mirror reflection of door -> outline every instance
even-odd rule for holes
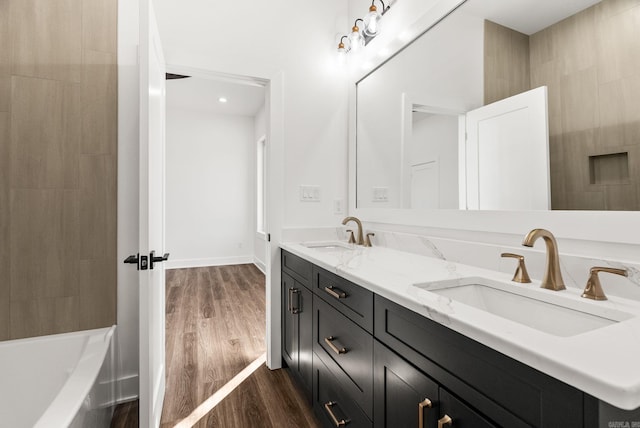
[[[458,209],[458,164],[459,114],[420,104],[411,103],[404,108],[411,108],[410,122],[405,131],[404,169],[409,173],[405,176],[405,199],[404,208],[427,208],[431,209],[444,208]]]
[[[433,160],[417,165],[412,165],[411,170],[411,199],[410,208],[434,209],[439,207],[439,165],[437,160]]]
[[[467,209],[502,210],[550,210],[549,143],[547,101],[547,88],[543,86],[496,102],[467,113],[466,178]]]

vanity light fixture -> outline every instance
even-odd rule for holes
[[[345,56],[349,52],[357,52],[372,40],[376,36],[380,34],[381,22],[382,16],[390,9],[391,5],[394,1],[390,0],[391,4],[387,5],[381,0],[377,0],[382,4],[382,9],[378,11],[378,7],[375,4],[376,0],[372,0],[368,13],[364,19],[359,18],[355,20],[354,24],[348,36],[342,36],[338,45],[338,52],[341,56]],[[358,21],[362,21],[363,29],[358,26]],[[343,42],[346,37],[348,41],[348,45]]]

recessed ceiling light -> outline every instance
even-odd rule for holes
[[[226,103],[228,101],[227,98],[223,97],[220,97],[218,101],[221,103]]]

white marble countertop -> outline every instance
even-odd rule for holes
[[[334,251],[322,248],[310,248],[304,243],[281,243],[282,248],[367,289],[508,356],[619,408],[630,410],[640,407],[640,302],[613,297],[606,301],[593,301],[579,297],[582,291],[569,289],[557,292],[539,288],[540,282],[535,280],[529,284],[519,284],[511,281],[511,275],[503,273],[380,247],[365,248],[360,246]],[[622,315],[622,321],[586,332],[563,337],[534,328],[455,301],[429,291],[453,280],[465,285],[468,278],[487,278],[506,291],[513,290],[533,298],[537,298],[613,319]],[[541,311],[537,316],[546,317]]]

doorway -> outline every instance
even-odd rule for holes
[[[264,213],[265,193],[264,171],[268,161],[265,155],[267,123],[265,82],[227,76],[195,76],[182,73],[167,81],[166,208],[166,247],[171,248],[173,259],[167,266],[167,396],[181,398],[166,401],[163,422],[174,424],[193,414],[204,401],[213,396],[247,366],[260,359],[264,365],[266,347],[265,336],[265,272],[267,249],[264,243],[266,226]]]

